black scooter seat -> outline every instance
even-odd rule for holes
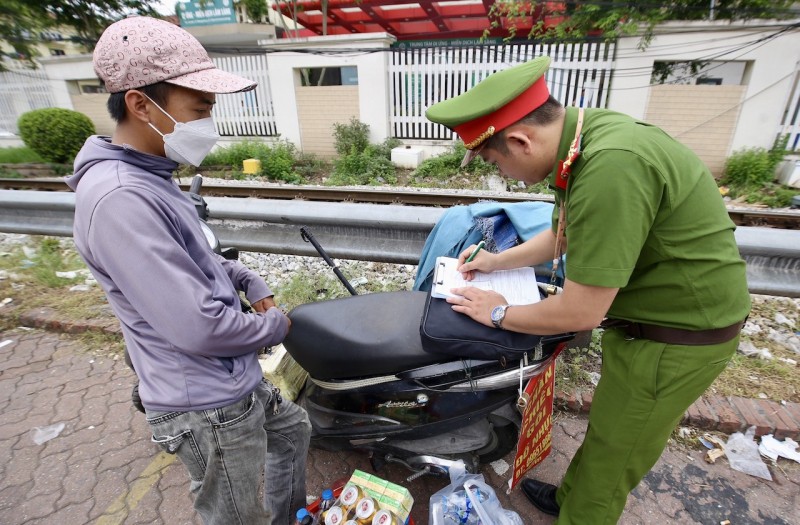
[[[284,346],[293,358],[315,379],[344,379],[395,374],[410,369],[446,361],[448,357],[425,352],[421,345],[419,327],[427,293],[418,291],[400,291],[368,294],[307,304],[296,307],[289,314],[292,324],[291,330],[284,342]]]

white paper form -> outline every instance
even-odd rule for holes
[[[457,297],[450,289],[470,286],[500,293],[512,305],[520,305],[537,303],[540,299],[534,268],[529,267],[510,270],[500,270],[489,273],[475,272],[473,281],[466,281],[458,270],[458,259],[447,257],[437,257],[431,296],[440,298]]]

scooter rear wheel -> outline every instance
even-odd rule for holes
[[[492,438],[486,446],[474,452],[479,456],[480,464],[487,464],[502,458],[515,449],[518,439],[518,428],[512,423],[502,426],[492,426]]]

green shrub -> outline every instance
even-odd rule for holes
[[[772,148],[768,150],[761,148],[751,148],[738,151],[728,158],[720,183],[729,186],[729,194],[731,198],[742,200],[749,204],[762,204],[772,207],[790,207],[793,196],[798,194],[797,190],[786,187],[775,182],[776,168],[786,154],[786,146],[788,139],[788,135],[784,135],[777,138]]]
[[[397,183],[396,167],[391,163],[391,149],[403,143],[399,139],[388,138],[380,144],[369,144],[369,126],[352,117],[348,124],[334,124],[335,148],[340,157],[334,161],[334,168],[333,172],[326,182],[327,185],[372,185],[393,184]]]
[[[242,170],[243,161],[247,159],[264,157],[269,154],[270,148],[268,144],[261,142],[250,140],[246,140],[241,142],[233,143],[227,146],[218,148],[208,154],[201,165],[204,166],[229,166],[234,169]]]
[[[203,161],[202,166],[230,166],[234,171],[233,179],[243,178],[241,171],[245,159],[258,159],[261,163],[261,171],[257,174],[272,180],[277,180],[294,183],[302,182],[302,177],[294,170],[297,154],[295,146],[287,141],[280,141],[271,146],[262,142],[250,140],[246,140],[223,148],[219,148],[209,154]]]
[[[373,145],[376,153],[390,160],[391,160],[391,150],[402,145],[402,141],[399,139],[390,137],[384,140],[385,141],[378,145]]]
[[[95,127],[91,120],[80,112],[59,108],[46,108],[31,111],[23,114],[19,119],[17,123],[21,137],[25,144],[47,161],[57,163],[71,163],[87,138],[95,133]]]
[[[277,180],[294,183],[302,182],[301,177],[295,173],[294,168],[296,149],[294,145],[286,140],[275,144],[271,149],[268,155],[260,158],[261,162],[261,175],[266,177],[271,180]]]
[[[42,163],[44,159],[29,147],[9,147],[7,148],[0,148],[0,164],[38,163]]]
[[[353,116],[347,124],[337,123],[334,124],[334,142],[336,151],[340,157],[348,155],[353,151],[359,153],[364,151],[369,145],[369,125],[361,122]]]
[[[724,172],[721,182],[739,188],[757,188],[774,179],[775,175],[775,165],[772,160],[769,151],[763,148],[748,148],[734,153],[726,161]]]
[[[775,172],[776,168],[786,153],[786,147],[788,140],[788,134],[777,137],[770,151],[763,148],[748,148],[736,152],[727,159],[721,182],[740,190],[748,189],[750,190],[759,188],[775,180]]]
[[[307,180],[327,172],[330,168],[330,163],[318,158],[317,156],[312,153],[304,153],[300,152],[296,155],[294,168],[295,172],[302,178]]]
[[[382,154],[380,148],[373,145],[368,145],[362,152],[353,147],[350,153],[341,157],[334,162],[334,172],[325,183],[328,185],[366,185],[395,184],[397,180],[396,169],[389,159]]]

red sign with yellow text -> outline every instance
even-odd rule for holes
[[[551,448],[555,361],[556,354],[551,359],[546,368],[537,376],[530,379],[524,390],[523,397],[528,399],[522,415],[522,421],[510,489],[514,488],[525,473],[537,465],[549,455]]]

